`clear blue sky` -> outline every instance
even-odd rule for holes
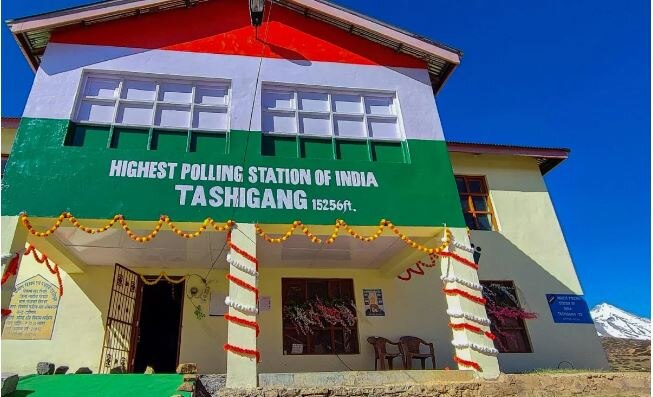
[[[605,301],[640,315],[650,316],[650,6],[648,0],[631,0],[619,3],[603,0],[510,1],[490,2],[483,0],[456,1],[424,0],[398,3],[394,0],[359,1],[355,0],[337,0],[340,4],[379,19],[463,50],[464,59],[437,99],[446,137],[451,140],[567,147],[573,149],[570,158],[547,175],[546,180],[590,307]],[[2,31],[2,116],[20,116],[34,76],[4,25]],[[2,0],[3,20],[85,3],[73,0],[23,1]]]

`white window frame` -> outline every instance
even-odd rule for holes
[[[263,134],[285,136],[303,136],[313,138],[365,141],[385,141],[396,142],[405,140],[405,134],[399,101],[396,92],[364,89],[330,88],[332,87],[300,85],[293,85],[274,83],[263,83],[261,90],[261,127],[263,131],[263,121],[266,113],[271,114],[294,114],[296,132],[268,131]],[[359,137],[335,135],[334,116],[357,117],[362,117],[363,121],[364,135]],[[329,115],[329,134],[315,134],[300,132],[300,115]],[[324,94],[328,96],[329,109],[325,111],[309,111],[299,109],[299,92]],[[293,93],[292,101],[293,109],[275,109],[265,108],[263,104],[263,93],[272,91]],[[366,112],[365,97],[375,97],[392,98],[392,106],[395,111],[393,115],[373,115]],[[360,96],[361,113],[335,112],[332,95],[343,95]],[[396,120],[397,132],[397,137],[371,137],[368,120]]]
[[[207,79],[179,76],[137,73],[129,73],[113,71],[105,71],[85,70],[82,74],[81,80],[75,101],[73,122],[83,125],[98,125],[178,131],[229,132],[231,125],[231,85],[229,81],[220,79]],[[190,115],[188,125],[184,127],[159,126],[154,124],[158,107],[168,105],[189,107]],[[126,103],[148,105],[152,105],[152,116],[149,124],[140,124],[120,123],[116,122],[120,105]],[[113,114],[110,122],[80,120],[79,113],[82,105],[85,100],[108,103],[113,103]],[[201,108],[224,111],[227,121],[226,128],[193,128],[193,119],[196,108]],[[123,85],[125,80],[150,82],[155,84],[154,100],[139,100],[122,98]],[[190,85],[192,89],[190,103],[159,101],[159,92],[161,85],[167,83]],[[90,78],[118,80],[118,88],[113,98],[104,98],[84,95]],[[196,103],[197,86],[222,89],[226,91],[224,104],[216,104],[208,105]]]

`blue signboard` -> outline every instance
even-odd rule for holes
[[[547,299],[553,319],[555,323],[577,323],[592,324],[593,322],[587,305],[583,297],[579,295],[569,294],[546,294]]]

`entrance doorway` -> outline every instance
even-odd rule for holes
[[[143,373],[148,365],[157,373],[174,373],[178,362],[182,315],[185,287],[185,282],[175,284],[161,280],[155,285],[143,285],[140,313],[140,319],[136,337],[133,373]],[[145,276],[149,281],[157,278],[152,276]]]

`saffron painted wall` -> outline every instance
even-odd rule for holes
[[[520,302],[525,309],[538,313],[538,319],[525,321],[534,353],[508,353],[499,355],[499,363],[502,371],[521,371],[539,368],[557,368],[562,361],[568,361],[576,368],[607,368],[608,364],[602,347],[593,324],[554,324],[545,295],[551,293],[583,294],[550,197],[535,159],[493,155],[474,155],[451,153],[452,163],[455,175],[485,175],[498,225],[499,231],[472,231],[471,241],[482,248],[479,273],[479,280],[513,280],[516,286]]]

